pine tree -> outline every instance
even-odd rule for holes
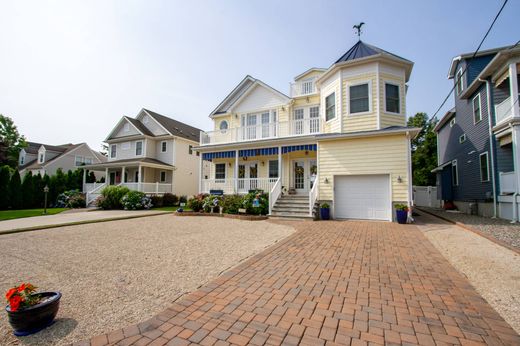
[[[42,177],[40,173],[37,173],[39,174],[33,176],[33,186],[34,192],[33,207],[38,208],[39,208],[43,207],[43,203],[44,195],[43,188],[44,186],[42,182]]]
[[[9,195],[10,205],[12,209],[21,209],[23,205],[22,199],[22,195],[21,182],[19,171],[15,170],[11,177],[9,187]]]
[[[24,209],[28,209],[32,207],[34,203],[34,195],[33,176],[31,171],[29,171],[25,174],[21,187],[22,206]]]
[[[4,166],[0,167],[0,210],[4,210],[8,209],[9,205],[9,196],[10,174],[10,170],[8,166]]]

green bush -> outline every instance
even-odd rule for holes
[[[149,209],[152,207],[151,198],[146,196],[144,193],[137,191],[130,191],[121,198],[121,204],[125,210],[132,210]]]
[[[247,210],[247,214],[256,215],[267,215],[269,211],[268,195],[264,193],[257,192],[253,192],[245,195],[242,200],[242,206]],[[259,207],[253,207],[255,198],[259,200]]]
[[[153,205],[153,207],[162,207],[163,205],[163,196],[158,195],[154,195],[152,196],[151,197],[151,202]]]
[[[183,195],[184,196],[180,196],[179,199],[179,203],[187,203],[188,201],[188,200],[187,196]]]
[[[57,201],[56,206],[62,208],[85,208],[86,204],[85,195],[77,190],[69,190],[59,195]]]
[[[238,209],[243,208],[243,197],[240,195],[224,195],[221,201],[221,205],[223,208],[223,212],[229,214],[238,214]]]
[[[97,203],[97,207],[104,209],[122,209],[123,207],[121,201],[122,197],[126,195],[130,191],[127,187],[119,186],[107,186],[102,190],[100,198],[98,198]]]
[[[196,212],[202,210],[204,203],[204,199],[209,195],[205,194],[198,194],[189,199],[187,203],[187,207],[191,209]]]
[[[9,195],[10,207],[13,209],[21,209],[23,205],[21,185],[21,181],[19,173],[16,169],[10,179],[9,191]]]
[[[9,166],[5,165],[1,167],[0,168],[0,210],[4,210],[8,208],[9,206],[9,201],[10,179],[10,171]]]
[[[162,199],[163,206],[174,206],[178,205],[179,198],[175,195],[170,193],[165,193],[163,196],[163,201]]]

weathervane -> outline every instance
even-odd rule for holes
[[[366,23],[362,22],[357,25],[354,25],[353,28],[354,29],[356,30],[356,34],[357,34],[359,41],[360,39],[360,37],[362,33],[362,29],[361,31],[362,26]]]

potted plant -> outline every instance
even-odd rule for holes
[[[320,205],[320,216],[321,220],[329,220],[330,218],[330,207],[328,203],[324,203]]]
[[[401,224],[406,224],[408,215],[408,206],[404,204],[397,204],[395,205],[396,213],[396,218],[398,223]]]
[[[8,304],[5,309],[8,315],[8,320],[14,331],[14,335],[19,336],[26,336],[37,332],[49,326],[53,323],[59,309],[59,304],[61,297],[61,292],[43,292],[35,293],[36,287],[29,283],[22,283],[20,286],[11,288],[7,291],[5,296],[8,302]]]

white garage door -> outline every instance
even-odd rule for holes
[[[335,188],[334,193],[334,214],[335,218],[368,219],[375,220],[391,220],[390,188],[389,175],[358,175],[354,176],[336,176],[334,179]]]

